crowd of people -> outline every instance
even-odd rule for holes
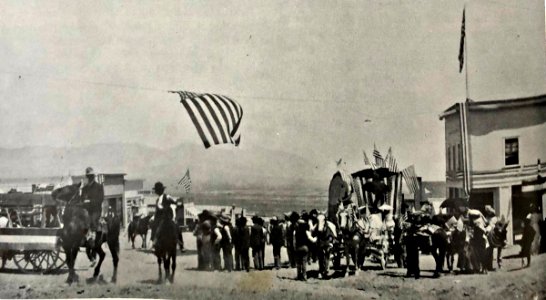
[[[288,255],[288,266],[298,269],[298,279],[305,280],[306,268],[309,259],[309,248],[318,241],[311,232],[313,224],[316,224],[317,211],[285,214],[283,218],[271,217],[267,226],[263,217],[253,216],[250,220],[246,217],[240,217],[235,220],[235,226],[232,226],[231,217],[225,214],[215,215],[205,210],[199,216],[199,224],[193,232],[197,239],[198,269],[203,270],[246,271],[250,271],[252,262],[252,267],[256,270],[263,270],[266,266],[265,255],[264,255],[266,244],[270,244],[273,249],[273,256],[272,267],[280,270],[282,263],[281,248],[286,247]]]

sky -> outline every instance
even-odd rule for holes
[[[370,156],[375,143],[384,155],[390,146],[401,167],[414,164],[418,174],[428,180],[445,180],[444,123],[437,118],[444,109],[468,97],[476,101],[517,98],[546,93],[545,3],[541,1],[496,0],[462,1],[442,0],[316,1],[145,1],[134,2],[112,1],[85,3],[46,1],[0,1],[0,147],[11,148],[40,145],[67,147],[101,143],[138,143],[159,148],[170,148],[182,143],[202,144],[195,129],[176,95],[167,93],[171,89],[228,95],[240,103],[244,110],[241,147],[251,149],[260,147],[297,154],[318,163],[333,165],[341,156],[349,166],[362,165],[362,149]],[[465,71],[459,73],[458,55],[463,7],[466,7],[467,65],[468,85],[465,89]]]

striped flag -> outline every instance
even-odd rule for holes
[[[464,66],[464,52],[465,36],[465,9],[463,9],[463,15],[462,20],[461,31],[460,46],[458,59],[459,61],[459,67],[461,73]]]
[[[398,172],[397,162],[392,153],[392,148],[391,150],[390,146],[387,154],[385,158],[386,163],[385,163],[387,168],[392,172]]]
[[[191,180],[189,170],[188,168],[187,171],[183,177],[179,180],[178,185],[183,185],[183,186],[185,189],[186,193],[189,193],[191,189]]]
[[[412,165],[402,170],[402,175],[411,193],[414,194],[419,190],[419,185],[415,171],[415,169],[413,165]]]
[[[375,170],[376,169],[375,165],[371,162],[367,156],[366,152],[364,151],[366,150],[363,150],[363,154],[364,162],[365,166],[369,166],[373,169]]]
[[[377,149],[375,144],[374,143],[374,148],[373,155],[375,159],[375,162],[376,168],[385,167],[385,162],[380,153]]]
[[[236,102],[228,97],[214,94],[201,94],[184,91],[174,91],[171,93],[177,93],[181,98],[181,102],[187,111],[204,144],[205,148],[209,148],[212,145],[224,144],[231,143],[238,147],[241,137],[239,131],[243,113],[242,107]]]

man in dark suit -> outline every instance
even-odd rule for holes
[[[90,219],[89,230],[90,233],[88,239],[92,241],[99,240],[102,231],[101,222],[100,220],[106,216],[108,204],[104,200],[104,188],[102,184],[98,183],[95,179],[95,173],[92,167],[88,167],[85,171],[86,182],[81,189],[81,199],[83,199],[84,208],[88,211]]]
[[[154,220],[156,230],[155,231],[152,237],[154,247],[156,245],[158,237],[159,236],[165,222],[169,222],[174,228],[175,226],[173,219],[174,215],[171,206],[172,204],[176,205],[176,201],[174,200],[168,195],[164,193],[166,188],[161,182],[156,182],[153,189],[155,193],[158,197],[156,201],[156,208]]]

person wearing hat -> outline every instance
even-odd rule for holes
[[[249,253],[250,243],[250,228],[247,227],[247,217],[242,216],[236,220],[236,233],[234,236],[235,246],[236,268],[238,270],[245,270],[249,273],[250,267]]]
[[[486,221],[486,225],[485,229],[488,234],[494,230],[495,226],[498,221],[495,210],[490,205],[486,205],[484,209],[485,213],[484,214]],[[493,266],[494,252],[495,247],[488,247],[487,250],[486,264],[486,268],[490,271],[494,270]]]
[[[95,173],[92,167],[87,167],[85,171],[85,180],[83,185],[81,188],[81,199],[83,200],[84,208],[88,211],[90,218],[89,233],[86,239],[92,243],[96,240],[100,240],[102,232],[102,225],[105,224],[104,218],[106,217],[108,202],[104,198],[104,188],[102,184],[98,183],[95,179]],[[94,248],[92,244],[90,248]]]
[[[297,280],[307,281],[306,268],[308,260],[309,248],[311,243],[317,243],[317,238],[313,236],[310,230],[308,222],[302,218],[297,221],[296,225],[293,238],[294,238],[294,244],[296,256]]]
[[[273,249],[274,262],[274,266],[277,270],[280,269],[281,255],[281,249],[283,245],[283,231],[281,225],[281,223],[280,225],[276,216],[275,216],[271,218],[270,222],[271,226],[270,241],[272,245]]]
[[[263,260],[262,243],[265,239],[264,233],[262,225],[261,218],[257,216],[253,216],[252,219],[253,224],[251,228],[250,241],[252,252],[254,264],[254,268],[258,270],[262,270],[264,266],[262,265]]]
[[[234,230],[231,225],[231,217],[225,214],[221,214],[218,219],[221,225],[220,232],[221,230],[222,239],[220,243],[222,251],[224,263],[224,270],[231,272],[233,269],[233,238],[232,238]]]
[[[162,230],[165,228],[166,221],[174,230],[178,231],[174,222],[174,214],[171,205],[176,205],[176,201],[171,197],[165,193],[166,187],[160,182],[156,182],[153,189],[155,193],[158,197],[156,200],[156,208],[154,220],[154,225],[156,229],[152,236],[153,246],[155,247]]]

